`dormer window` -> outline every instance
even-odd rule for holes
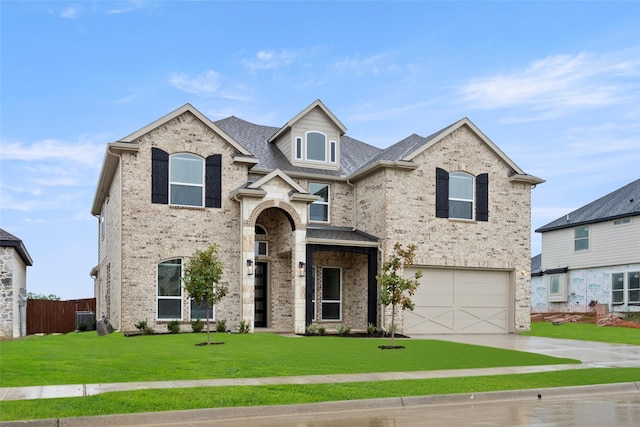
[[[326,141],[326,137],[324,134],[317,132],[308,132],[306,135],[306,159],[314,161],[326,162],[326,152],[327,148]]]

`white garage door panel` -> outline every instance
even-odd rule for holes
[[[404,311],[404,333],[408,334],[427,333],[431,334],[444,333],[505,333],[509,331],[509,272],[473,270],[452,270],[422,269],[423,275],[420,286],[412,299],[415,305],[415,311]],[[407,270],[407,274],[413,275],[416,270]]]

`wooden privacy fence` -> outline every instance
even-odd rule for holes
[[[62,301],[50,300],[28,299],[27,304],[26,318],[27,324],[27,335],[38,333],[66,333],[76,330],[76,312],[96,312],[96,298],[89,298],[83,299]],[[94,329],[91,325],[87,325],[90,329]]]

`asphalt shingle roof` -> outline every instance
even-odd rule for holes
[[[25,263],[26,265],[31,266],[33,262],[21,239],[1,228],[0,229],[0,246],[7,247],[14,247]]]
[[[640,215],[640,179],[639,179],[606,195],[535,230],[537,232],[543,232],[573,227],[578,225],[602,222],[618,218]]]

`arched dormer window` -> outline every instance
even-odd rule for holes
[[[306,159],[314,161],[327,162],[327,137],[322,133],[313,131],[306,134]]]

